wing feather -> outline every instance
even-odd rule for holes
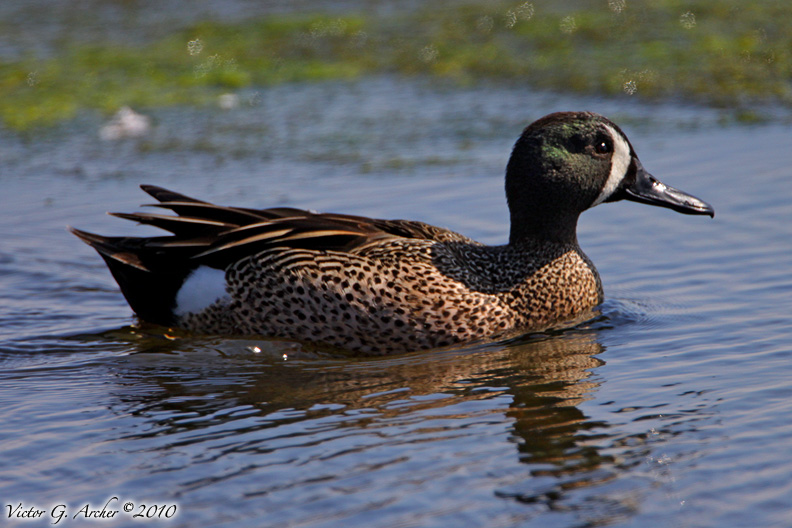
[[[80,237],[106,256],[139,268],[149,267],[152,262],[165,262],[169,257],[186,260],[183,266],[188,267],[204,264],[222,269],[241,258],[275,248],[302,250],[353,252],[388,239],[403,238],[436,241],[472,241],[456,233],[419,222],[400,220],[373,219],[359,216],[328,213],[317,213],[287,207],[256,209],[220,206],[152,185],[141,185],[142,189],[159,202],[150,206],[172,211],[175,215],[151,213],[110,213],[114,216],[169,231],[173,236],[142,238],[124,237],[102,237],[81,233]]]

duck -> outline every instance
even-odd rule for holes
[[[321,213],[289,207],[258,209],[216,205],[153,185],[140,185],[165,212],[109,213],[121,218],[162,229],[170,234],[148,237],[108,237],[70,228],[73,233],[100,254],[134,313],[142,321],[202,334],[279,338],[366,355],[381,355],[446,347],[521,332],[539,332],[589,313],[604,300],[602,281],[592,261],[582,251],[575,232],[582,212],[603,203],[626,200],[670,209],[683,214],[715,216],[711,204],[660,182],[644,169],[624,131],[606,117],[592,112],[556,112],[538,119],[524,129],[514,145],[506,167],[505,188],[511,222],[508,243],[494,246],[482,244],[461,234],[419,221],[378,219],[337,213]]]

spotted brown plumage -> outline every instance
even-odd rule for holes
[[[508,245],[486,246],[452,231],[415,221],[374,219],[342,214],[320,214],[292,208],[253,209],[218,206],[150,185],[141,187],[173,214],[137,213],[115,215],[164,229],[172,235],[146,238],[100,236],[73,229],[73,233],[100,252],[133,310],[143,320],[204,333],[262,335],[322,343],[370,355],[440,347],[520,330],[542,329],[586,312],[603,300],[599,274],[577,244],[576,229],[579,213],[599,203],[625,199],[667,207],[688,214],[714,214],[710,205],[655,180],[643,168],[627,138],[617,126],[602,116],[584,112],[563,112],[549,115],[526,127],[515,145],[506,170],[506,191],[512,221]]]

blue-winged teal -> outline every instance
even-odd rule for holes
[[[266,335],[327,344],[363,353],[378,354],[438,347],[518,330],[538,330],[586,312],[603,300],[600,276],[577,244],[576,227],[580,213],[597,204],[625,199],[673,209],[681,213],[714,215],[711,205],[659,182],[644,170],[625,134],[608,119],[593,113],[564,112],[547,115],[527,127],[514,146],[506,171],[506,191],[512,223],[508,245],[486,246],[454,232],[416,221],[375,219],[339,214],[320,214],[292,208],[254,209],[217,206],[150,185],[141,188],[178,216],[142,213],[114,215],[161,228],[173,236],[142,238],[100,236],[76,230],[72,231],[102,255],[134,312],[143,320],[204,333]]]

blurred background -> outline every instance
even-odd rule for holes
[[[335,2],[231,1],[160,2],[83,0],[72,2],[33,1],[4,3],[0,8],[0,54],[1,60],[0,117],[8,128],[19,130],[59,123],[91,110],[111,115],[124,105],[138,108],[210,103],[217,96],[289,82],[354,79],[375,75],[421,76],[467,84],[484,80],[554,91],[636,97],[654,100],[671,98],[729,109],[725,117],[758,121],[776,113],[760,105],[790,106],[790,10],[781,0],[747,4],[736,0],[700,1],[662,1],[592,0],[530,3],[468,2],[433,7],[409,0],[387,2],[352,0]],[[230,107],[241,101],[228,97],[223,104]]]

